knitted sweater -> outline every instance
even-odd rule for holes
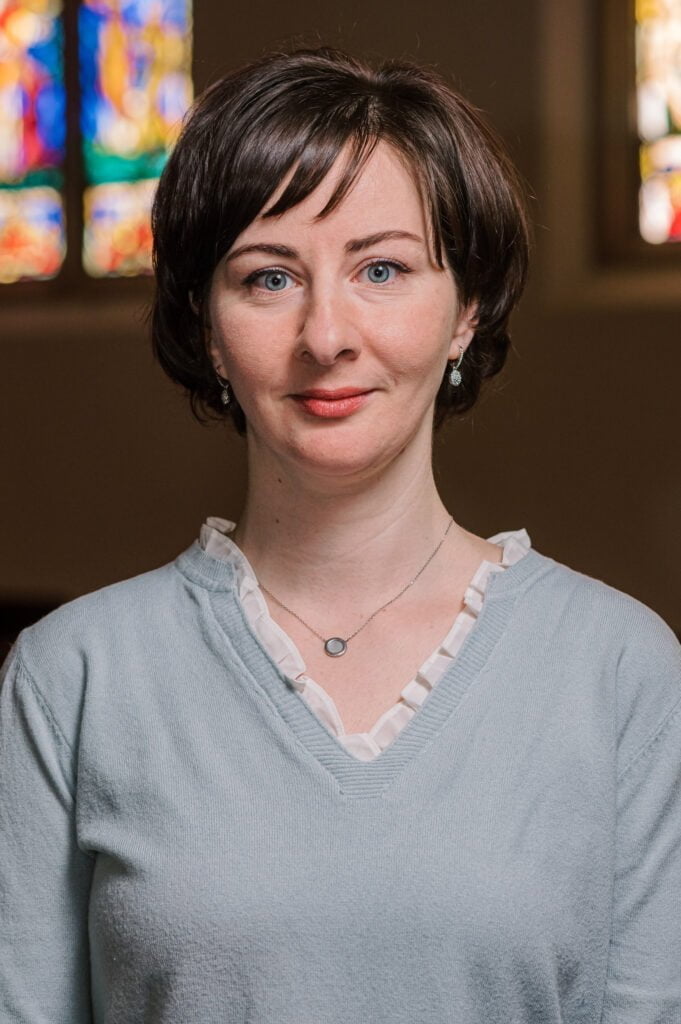
[[[6,1024],[510,1024],[677,1024],[681,1019],[681,652],[675,636],[651,610],[604,584],[572,571],[533,550],[492,579],[478,620],[446,674],[396,740],[371,762],[359,762],[330,733],[256,640],[234,590],[234,568],[194,544],[171,564],[68,603],[22,633],[3,669],[0,693],[0,1022]]]

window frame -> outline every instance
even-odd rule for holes
[[[636,26],[633,0],[624,5],[620,0],[572,0],[544,0],[540,9],[538,71],[540,160],[536,191],[539,206],[533,279],[547,313],[588,313],[648,307],[681,311],[681,243],[656,246],[633,237],[605,238],[603,223],[612,223],[623,197],[611,197],[611,213],[605,218],[602,213],[609,196],[603,196],[603,149],[601,132],[606,123],[608,147],[612,143],[615,154],[631,127],[631,106],[635,83],[631,80],[623,95],[617,93],[613,56],[621,60],[622,39]],[[631,194],[629,233],[634,223],[638,232],[638,178]]]
[[[600,257],[604,263],[648,267],[652,264],[659,268],[681,266],[681,242],[650,243],[641,237],[639,226],[639,195],[640,185],[636,77],[636,25],[634,0],[624,3],[619,0],[601,0],[598,30],[601,72],[597,107],[595,151],[600,154],[596,178],[598,194],[598,248]]]

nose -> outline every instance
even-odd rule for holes
[[[355,324],[348,300],[334,288],[320,286],[311,288],[303,308],[297,347],[297,356],[307,361],[313,361],[323,366],[332,366],[339,358],[356,359],[361,348],[360,333]]]

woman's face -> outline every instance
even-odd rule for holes
[[[362,478],[379,471],[409,450],[430,459],[433,406],[449,358],[455,359],[472,338],[474,309],[460,309],[451,270],[439,268],[433,259],[428,221],[416,184],[392,148],[381,141],[340,206],[321,220],[314,219],[334,190],[342,168],[341,157],[315,191],[302,202],[275,219],[258,216],[237,239],[215,270],[209,295],[210,353],[215,369],[229,381],[247,420],[249,456],[264,458],[278,468],[327,476]],[[283,183],[267,205],[272,205],[283,191]]]

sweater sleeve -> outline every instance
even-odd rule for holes
[[[617,825],[613,912],[606,990],[601,1024],[677,1024],[681,1019],[681,649],[674,635],[666,627],[624,664],[624,672],[635,668],[639,678],[639,710],[627,706],[627,762],[619,767],[617,789]],[[634,745],[637,718],[647,724]],[[653,725],[651,708],[657,708],[657,717]]]
[[[37,685],[23,665],[15,647],[0,671],[0,1021],[17,1024],[87,1024],[91,1021],[87,919],[89,890],[94,858],[77,847],[75,825],[75,770],[73,750]]]

